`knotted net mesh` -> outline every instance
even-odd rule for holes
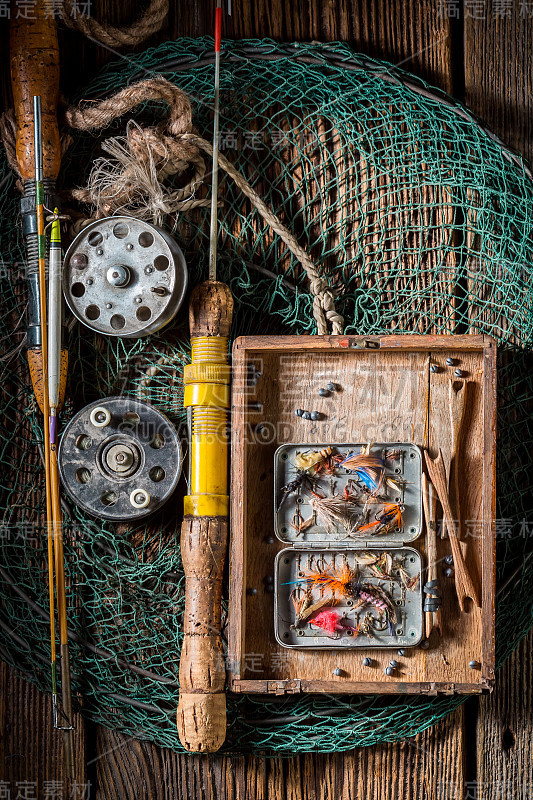
[[[500,665],[530,628],[533,610],[532,472],[533,318],[531,295],[533,184],[527,167],[459,103],[391,65],[354,54],[345,44],[287,45],[255,40],[225,43],[221,79],[221,149],[309,251],[331,287],[348,333],[487,333],[499,341],[499,402],[497,546],[497,658]],[[180,750],[175,721],[184,583],[179,544],[181,505],[179,496],[146,524],[128,525],[94,521],[75,508],[66,508],[65,533],[73,684],[85,717],[135,737]],[[2,391],[0,586],[0,655],[43,691],[50,691],[48,613],[41,420],[33,399],[24,354],[24,246],[20,230],[16,184],[2,153],[0,214]],[[464,697],[317,696],[229,697],[229,729],[223,752],[292,754],[307,751],[338,751],[416,735],[458,706]],[[313,333],[312,297],[302,268],[230,181],[222,176],[218,278],[229,283],[235,300],[234,334]],[[181,373],[189,352],[186,314],[184,310],[165,330],[143,340],[107,339],[70,324],[70,369],[63,423],[88,402],[108,395],[133,394],[153,403],[178,425],[183,421]],[[180,39],[106,67],[76,99],[97,100],[138,79],[161,74],[182,88],[192,100],[196,130],[210,139],[213,92],[213,45],[211,39]],[[209,210],[198,208],[167,221],[187,260],[192,284],[207,277]],[[64,158],[58,187],[83,186],[102,138],[125,128],[126,117],[99,136],[78,135]],[[160,105],[148,103],[138,110],[137,119],[157,120],[166,112]]]

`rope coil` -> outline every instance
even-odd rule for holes
[[[128,123],[125,137],[114,137],[102,142],[102,148],[112,157],[96,159],[86,189],[71,189],[68,193],[76,201],[92,206],[94,211],[90,219],[97,219],[117,213],[130,213],[142,219],[147,219],[160,226],[163,217],[180,211],[209,205],[209,199],[197,199],[195,195],[205,176],[206,167],[202,152],[212,158],[213,146],[193,131],[191,103],[186,94],[163,77],[157,77],[128,86],[112,96],[94,104],[83,104],[66,109],[63,120],[72,129],[89,132],[103,129],[120,117],[147,101],[164,101],[169,107],[168,119],[156,126],[143,128],[131,119]],[[334,294],[319,270],[296,238],[223,154],[219,154],[219,165],[231,178],[263,218],[302,265],[309,279],[313,302],[313,312],[319,336],[327,334],[329,322],[332,334],[342,334],[344,319],[336,310]],[[0,131],[11,166],[16,169],[14,142],[15,129],[10,114],[5,114],[0,120]],[[170,177],[192,171],[192,176],[179,190],[165,188],[163,182]],[[91,220],[84,220],[76,225],[75,232]],[[64,139],[66,149],[72,139]]]

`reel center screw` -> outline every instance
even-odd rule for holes
[[[105,456],[105,460],[107,465],[110,470],[118,474],[126,472],[131,468],[134,463],[136,454],[133,451],[132,447],[124,443],[118,443],[109,448]]]
[[[107,280],[110,285],[120,288],[127,286],[130,280],[131,276],[129,268],[123,265],[116,265],[108,268],[106,275]]]

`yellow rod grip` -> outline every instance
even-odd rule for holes
[[[193,516],[227,516],[229,503],[227,492],[229,382],[228,355],[228,338],[216,336],[199,336],[191,339],[192,362],[184,372],[184,405],[191,408],[190,465],[190,494],[184,498],[184,512]]]

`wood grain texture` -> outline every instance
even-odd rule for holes
[[[465,610],[465,601],[468,597],[479,607],[480,605],[477,592],[472,581],[471,575],[460,546],[458,536],[458,528],[450,504],[447,483],[447,475],[440,448],[437,456],[434,460],[425,454],[427,470],[429,477],[436,489],[443,512],[448,537],[451,547],[453,558],[456,594],[461,611]]]
[[[346,753],[328,754],[306,754],[290,759],[281,759],[244,756],[235,759],[200,755],[179,756],[145,742],[138,742],[103,728],[98,730],[97,747],[102,756],[96,761],[97,800],[121,800],[137,797],[149,797],[155,800],[174,800],[177,796],[195,800],[340,800],[389,800],[393,797],[401,797],[407,800],[440,800],[444,798],[463,800],[465,783],[464,709],[460,708],[432,729],[399,743],[359,749]]]
[[[177,755],[97,727],[87,760],[94,781],[91,798],[240,798],[314,798],[327,791],[327,797],[371,800],[400,797],[439,800],[465,797],[465,758],[483,745],[494,750],[478,756],[478,774],[487,800],[502,800],[499,784],[501,773],[531,779],[531,684],[530,667],[533,655],[531,643],[519,650],[499,676],[495,696],[481,699],[477,742],[464,736],[464,718],[473,717],[474,703],[415,739],[419,749],[409,742],[330,756],[303,756],[284,761],[256,758],[227,759]],[[292,3],[281,0],[233,0],[233,17],[225,22],[225,37],[268,36],[283,40],[347,40],[356,50],[390,60],[448,90],[463,82],[463,60],[460,46],[454,53],[452,22],[439,16],[440,0],[308,0]],[[459,29],[465,28],[465,82],[467,102],[507,140],[531,157],[533,142],[531,134],[531,84],[532,20],[517,18],[518,3],[514,3],[513,20],[465,20],[461,3]],[[52,779],[58,777],[57,750],[43,741],[41,732],[47,722],[47,703],[31,685],[12,696],[10,671],[0,672],[0,765],[14,779],[23,780],[27,758],[42,759],[44,772]],[[62,60],[61,91],[67,99],[117,55],[73,32],[59,28],[59,38]],[[180,37],[211,34],[214,0],[176,0],[170,4],[169,21],[162,31],[135,50]],[[90,14],[115,24],[131,23],[138,12],[138,5],[115,0],[93,0]],[[0,20],[0,83],[3,108],[12,106],[9,82],[9,25],[5,19]],[[504,718],[512,720],[512,738],[501,723]],[[506,797],[524,800],[531,795],[506,793]],[[468,778],[476,777],[475,758]],[[24,723],[27,729],[24,740],[20,727]]]
[[[28,798],[45,798],[47,782],[59,781],[63,787],[64,796],[68,797],[68,784],[62,768],[62,733],[54,730],[50,697],[39,692],[24,680],[16,676],[5,664],[0,664],[0,781],[6,781],[11,787],[11,796],[16,799],[18,791],[24,791],[15,785],[25,781],[35,787]],[[77,712],[73,715],[74,727],[74,757],[76,782],[81,785],[87,783],[87,745],[85,725],[81,715]]]
[[[494,667],[494,554],[491,518],[495,513],[492,473],[484,470],[494,462],[494,345],[488,337],[395,336],[374,338],[379,348],[360,348],[369,337],[310,336],[262,337],[239,337],[233,348],[232,524],[230,564],[229,658],[232,691],[281,692],[285,691],[386,693],[397,692],[476,692],[491,686]],[[442,448],[451,457],[452,439],[448,408],[450,380],[458,363],[468,377],[470,388],[464,427],[462,507],[469,534],[455,552],[458,561],[461,547],[475,586],[481,588],[482,608],[468,606],[467,613],[460,613],[452,580],[443,578],[443,638],[428,649],[408,648],[397,673],[391,676],[382,675],[391,652],[370,649],[288,650],[277,643],[274,634],[274,595],[267,591],[266,576],[273,573],[275,555],[287,545],[274,539],[273,503],[265,503],[265,496],[272,498],[274,451],[284,443],[411,442],[423,448],[427,436],[431,449]],[[322,421],[312,423],[294,415],[295,407],[318,409]],[[318,398],[317,389],[332,379],[341,389],[328,398]],[[439,540],[438,563],[441,571],[444,556],[450,554],[450,542]],[[251,386],[245,385],[249,362],[262,374]],[[382,669],[370,670],[362,665],[362,658],[369,655]],[[429,371],[430,357],[440,368],[436,374]],[[471,659],[483,665],[479,671],[468,668]],[[424,544],[420,539],[412,545],[423,552]],[[342,669],[341,677],[331,678],[336,667]]]
[[[531,4],[518,2],[510,3],[481,3],[482,10],[478,15],[464,14],[464,53],[465,99],[468,106],[489,125],[492,130],[531,161],[533,157],[533,71],[531,65],[531,53],[533,49],[533,10]]]
[[[496,687],[492,696],[480,699],[477,727],[478,777],[483,800],[494,800],[505,797],[515,800],[528,800],[533,794],[533,760],[531,756],[533,737],[533,708],[531,687],[533,683],[533,632],[531,630],[497,675]]]
[[[186,590],[183,629],[184,636],[179,668],[180,695],[177,713],[177,725],[181,743],[190,752],[216,752],[223,744],[226,734],[226,708],[224,655],[220,632],[221,612],[222,578],[228,539],[228,520],[220,517],[197,517],[187,516],[183,520],[181,534],[181,551],[186,581]]]
[[[223,283],[215,281],[207,281],[195,287],[191,295],[189,309],[189,321],[191,337],[217,336],[225,338],[229,336],[233,311],[233,300],[230,289]]]
[[[57,109],[59,89],[59,53],[55,21],[43,0],[35,0],[31,17],[15,16],[11,25],[10,48],[12,84],[17,132],[16,152],[20,175],[24,181],[35,179],[33,96],[40,96],[42,105],[42,141],[43,177],[56,180],[60,167],[61,155],[57,116]]]
[[[485,3],[480,14],[475,15],[463,13],[465,101],[504,141],[517,149],[530,161],[533,157],[533,72],[531,66],[531,54],[533,47],[533,17],[531,5],[516,2],[508,4]],[[533,793],[533,778],[531,754],[532,733],[532,678],[533,632],[526,638],[497,675],[495,693],[489,698],[480,698],[477,725],[477,778],[480,797],[489,800],[505,797],[527,800]]]

